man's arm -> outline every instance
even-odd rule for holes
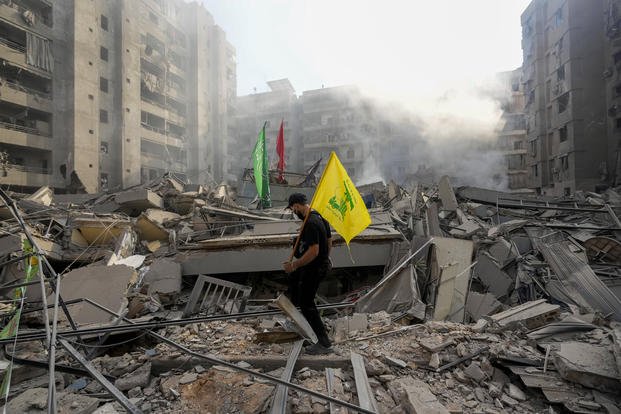
[[[308,264],[318,256],[319,252],[319,244],[314,244],[309,246],[308,250],[298,259],[292,262],[284,262],[283,265],[284,270],[286,273],[290,273]]]

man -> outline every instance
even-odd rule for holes
[[[305,348],[307,354],[327,354],[333,352],[325,327],[315,304],[314,299],[320,283],[330,269],[331,230],[329,225],[318,212],[311,210],[305,195],[300,193],[294,193],[289,198],[288,206],[299,219],[304,220],[308,214],[306,223],[303,228],[298,245],[294,254],[295,260],[290,262],[283,262],[283,270],[289,274],[289,295],[293,304],[300,307],[302,313],[318,337],[318,343]]]

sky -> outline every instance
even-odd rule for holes
[[[299,95],[304,90],[348,84],[356,84],[375,95],[404,100],[417,100],[437,99],[452,91],[481,85],[497,72],[515,69],[522,63],[520,16],[530,0],[327,0],[201,0],[237,50],[238,95],[269,90],[266,81],[288,77]]]

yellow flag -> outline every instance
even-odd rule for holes
[[[372,222],[362,198],[335,153],[332,152],[313,197],[311,207],[322,215],[343,238],[348,245],[350,240],[360,233]]]

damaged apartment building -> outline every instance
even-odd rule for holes
[[[250,156],[259,131],[265,122],[267,147],[271,157],[275,154],[276,140],[281,121],[284,121],[284,129],[287,170],[300,173],[307,171],[321,160],[318,170],[322,170],[331,151],[338,151],[341,161],[354,181],[381,181],[383,176],[389,176],[401,183],[411,170],[413,154],[423,152],[424,144],[420,139],[415,123],[406,115],[392,108],[383,111],[369,98],[364,96],[360,89],[351,85],[328,87],[304,91],[299,96],[287,78],[268,82],[271,91],[239,96],[235,116],[236,129],[235,146],[238,150],[237,155],[238,176],[242,174],[240,168],[249,167]]]
[[[225,178],[230,166],[222,162],[228,136],[234,128],[228,122],[229,110],[233,110],[236,93],[236,73],[235,50],[207,10],[197,2],[150,0],[79,1],[75,0],[9,0],[0,2],[0,149],[2,153],[1,184],[30,190],[46,184],[61,189],[95,192],[125,188],[160,176],[166,172],[194,181],[208,182]]]
[[[618,79],[618,70],[614,65],[606,66],[611,59],[605,56],[605,49],[614,47],[613,39],[605,40],[604,26],[617,25],[609,9],[619,10],[615,2],[596,0],[587,2],[578,0],[533,0],[522,14],[523,79],[526,98],[527,163],[529,175],[529,186],[538,192],[553,195],[569,195],[580,189],[592,191],[600,187],[618,184],[617,172],[621,166],[618,162],[618,129],[620,124],[610,109],[610,99],[616,99],[616,92],[606,93],[607,89],[615,88],[612,79]]]

